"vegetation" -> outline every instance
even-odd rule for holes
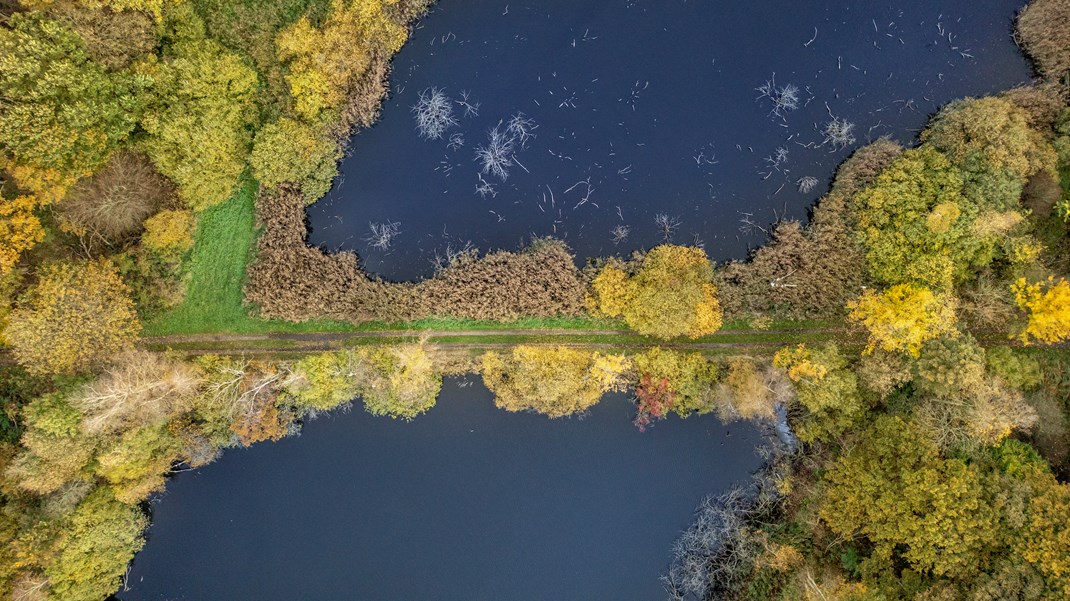
[[[808,224],[778,223],[771,242],[747,260],[715,268],[701,248],[662,245],[627,260],[595,259],[581,272],[562,241],[534,240],[523,252],[452,253],[432,279],[393,284],[367,276],[352,253],[328,254],[307,245],[304,208],[329,190],[351,129],[374,122],[390,58],[406,40],[408,22],[428,5],[423,0],[32,0],[6,11],[0,34],[0,338],[16,363],[0,366],[0,596],[23,599],[101,600],[116,590],[147,526],[142,504],[165,486],[174,465],[204,466],[225,448],[281,439],[317,414],[361,399],[368,413],[409,421],[434,407],[445,374],[479,372],[499,407],[557,418],[582,414],[608,393],[632,391],[640,430],[672,414],[772,421],[792,453],[775,456],[749,495],[739,491],[705,504],[677,547],[666,584],[672,598],[920,600],[1069,598],[1070,357],[1052,345],[1070,338],[1070,257],[1066,218],[1070,213],[1070,119],[1064,79],[1070,67],[1067,2],[1037,0],[1021,13],[1018,34],[1048,81],[990,97],[953,102],[938,112],[910,150],[880,139],[846,161]],[[331,340],[333,351],[313,354],[292,339],[296,357],[271,359],[150,352],[136,341],[143,322],[153,335],[442,329],[526,329],[482,336],[490,352],[447,353],[412,331],[387,339]],[[784,345],[770,358],[711,347],[723,344]],[[764,331],[702,339],[721,329],[727,316],[737,328]],[[646,336],[679,342],[646,348]],[[806,317],[818,331],[791,332]],[[844,138],[852,124],[834,118]],[[845,316],[859,334],[839,328]],[[789,96],[771,83],[769,96]]]
[[[650,250],[632,274],[616,266],[608,265],[594,278],[588,304],[596,316],[623,317],[627,324],[641,334],[667,339],[683,335],[696,338],[715,332],[723,324],[723,315],[712,280],[713,268],[704,251],[698,248],[663,245]]]

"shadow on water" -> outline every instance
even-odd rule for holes
[[[481,249],[516,249],[530,235],[563,237],[581,259],[645,248],[663,239],[654,218],[660,213],[680,221],[672,239],[678,243],[703,242],[714,259],[743,258],[749,248],[763,243],[770,223],[780,217],[805,218],[807,208],[823,193],[836,166],[858,145],[885,135],[909,143],[933,111],[953,98],[993,93],[1030,80],[1030,67],[1012,41],[1013,18],[1025,0],[906,0],[887,2],[769,0],[714,2],[707,0],[474,0],[442,3],[419,26],[395,60],[390,97],[376,126],[355,136],[334,191],[308,210],[313,245],[357,251],[370,271],[391,279],[411,279],[430,274],[434,256],[470,243]],[[481,197],[476,149],[487,144],[487,130],[521,112],[539,127],[525,149],[516,151],[506,180],[481,175],[495,190]],[[420,139],[410,110],[428,87],[439,87],[451,98],[458,123],[439,140]],[[799,108],[771,116],[772,104],[755,90],[775,75],[776,86],[799,86]],[[836,151],[821,133],[833,116],[853,123],[855,144]],[[367,238],[372,224],[396,223],[400,233],[386,252],[372,247]],[[817,186],[805,194],[798,190],[800,179],[814,176]],[[614,244],[613,229],[628,227],[628,239]],[[462,92],[479,113],[466,117]],[[778,147],[788,152],[777,162]]]
[[[130,591],[119,594],[122,601],[239,601],[432,600],[648,600],[662,597],[658,576],[668,563],[670,546],[704,495],[721,493],[757,469],[761,461],[754,450],[766,440],[753,426],[742,423],[724,425],[712,416],[670,419],[641,434],[631,424],[633,407],[622,394],[608,397],[582,419],[549,420],[534,414],[512,414],[495,408],[490,394],[481,384],[461,387],[461,380],[447,379],[437,407],[410,423],[372,417],[359,408],[309,422],[302,436],[227,452],[215,464],[174,477],[164,497],[155,503],[149,541],[130,570]]]

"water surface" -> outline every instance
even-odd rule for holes
[[[622,394],[607,397],[583,419],[550,420],[534,414],[512,414],[495,408],[489,392],[478,383],[462,387],[463,380],[447,380],[437,407],[410,423],[370,416],[358,408],[309,422],[301,436],[227,452],[215,464],[174,477],[162,499],[154,503],[148,544],[136,558],[130,573],[130,590],[119,595],[123,601],[336,601],[345,600],[404,601],[649,600],[663,597],[657,577],[669,562],[671,545],[704,495],[726,491],[733,482],[744,482],[760,463],[754,449],[765,440],[753,427],[742,423],[724,425],[712,416],[670,419],[641,434],[631,424],[633,407]]]
[[[823,193],[835,168],[851,151],[831,149],[820,132],[832,115],[855,123],[856,146],[884,135],[909,143],[933,111],[953,98],[997,92],[1030,79],[1030,68],[1012,40],[1013,19],[1025,0],[902,0],[895,2],[764,0],[444,0],[424,19],[395,60],[390,97],[376,126],[355,136],[335,190],[309,209],[312,243],[328,248],[356,250],[369,270],[395,280],[429,275],[434,257],[470,243],[481,249],[516,248],[532,236],[554,235],[566,239],[580,258],[630,252],[662,240],[653,219],[661,212],[681,222],[672,239],[678,243],[703,243],[715,259],[740,258],[765,239],[764,230],[778,217],[806,218],[806,209]],[[520,112],[538,124],[537,135],[517,156],[505,182],[484,174],[497,193],[480,197],[475,148],[486,143],[488,129]],[[442,140],[420,139],[410,110],[423,90],[435,86],[457,101],[465,91],[479,116],[465,117],[462,105],[455,104],[458,123]],[[776,85],[795,84],[801,89],[800,108],[777,118],[755,90],[775,75]],[[400,233],[388,253],[372,248],[366,239],[370,222],[399,224]],[[615,245],[610,231],[619,224],[631,228],[628,240]],[[809,175],[820,182],[810,193],[799,193],[795,183]],[[781,147],[789,153],[775,168],[770,161]],[[455,133],[464,138],[460,148],[446,139]]]

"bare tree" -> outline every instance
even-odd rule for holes
[[[493,184],[486,181],[482,176],[482,174],[477,174],[478,179],[478,183],[476,187],[476,193],[485,199],[488,195],[492,197],[496,197],[497,193],[496,189]]]
[[[429,139],[440,139],[450,127],[458,124],[453,112],[453,105],[442,89],[432,87],[420,92],[418,103],[411,108],[416,120],[416,127],[422,137]]]
[[[463,134],[459,133],[455,133],[450,136],[447,146],[448,149],[453,150],[457,150],[463,147],[465,143]]]
[[[476,148],[476,161],[481,163],[481,173],[494,175],[504,182],[508,177],[509,169],[513,164],[512,156],[514,151],[515,138],[502,130],[500,124],[489,131],[487,144]]]
[[[370,222],[369,225],[371,233],[365,239],[369,245],[382,251],[388,251],[394,238],[400,234],[400,222],[390,222],[380,223]]]
[[[630,232],[630,227],[622,224],[614,227],[611,231],[612,241],[614,245],[618,245],[624,242],[628,239]]]
[[[769,99],[773,105],[771,112],[772,115],[783,118],[786,113],[797,109],[800,101],[800,91],[798,87],[793,84],[787,84],[781,87],[777,86],[774,73],[772,78],[756,89],[759,93],[758,101],[764,98]]]
[[[529,140],[535,138],[534,130],[538,127],[533,120],[525,116],[522,112],[518,112],[510,118],[506,125],[506,135],[512,140],[515,145],[519,145],[520,150],[525,149]]]
[[[454,101],[464,109],[464,115],[466,118],[478,116],[479,113],[480,103],[471,103],[470,98],[470,91],[466,90],[461,90],[461,100]]]
[[[815,189],[819,182],[814,176],[804,176],[797,181],[796,184],[800,193],[806,194]]]
[[[827,123],[823,131],[824,139],[821,145],[828,144],[835,150],[840,150],[854,144],[856,140],[854,133],[855,124],[844,119],[833,117],[831,121]]]
[[[666,243],[670,242],[674,234],[681,224],[679,218],[664,213],[656,215],[654,220],[661,233],[663,238]]]

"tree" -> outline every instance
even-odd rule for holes
[[[842,435],[861,422],[868,409],[859,391],[857,376],[849,368],[837,346],[833,345],[818,349],[812,349],[800,343],[797,347],[781,349],[774,355],[774,366],[786,370],[789,379],[795,384],[798,401],[807,410],[798,427],[799,438],[805,442],[826,441]]]
[[[891,287],[880,294],[868,289],[857,299],[848,303],[849,318],[865,327],[869,333],[869,341],[866,352],[870,353],[878,348],[891,352],[906,352],[915,357],[919,356],[923,342],[947,334],[953,335],[955,331],[954,298],[945,294],[937,295],[928,289],[902,284]]]
[[[865,248],[865,262],[870,275],[884,283],[893,285],[907,283],[942,291],[949,290],[954,282],[963,280],[971,274],[974,266],[989,260],[991,242],[977,238],[971,228],[978,214],[978,207],[962,196],[963,180],[960,171],[930,145],[905,152],[880,174],[876,184],[858,193],[854,203],[858,240]]]
[[[606,266],[592,282],[593,294],[587,303],[594,308],[596,314],[611,317],[622,316],[629,326],[641,334],[667,339],[683,335],[696,338],[713,333],[722,326],[723,316],[712,280],[713,267],[701,248],[663,245],[649,251],[634,274],[628,274],[616,266]]]
[[[964,195],[983,212],[989,211],[998,213],[1017,210],[1025,184],[1031,176],[1041,172],[1056,173],[1057,158],[1054,150],[1041,133],[1030,126],[1030,115],[1005,98],[987,97],[952,102],[942,109],[921,135],[921,139],[943,153],[964,174]]]
[[[15,358],[33,374],[82,373],[99,366],[116,354],[132,345],[140,330],[140,325],[127,287],[112,264],[104,259],[83,263],[58,263],[38,269],[38,283],[19,300],[18,307],[10,314],[5,336],[13,347]]]
[[[194,398],[203,383],[203,376],[188,362],[141,350],[131,350],[118,355],[106,372],[71,396],[70,403],[82,413],[82,426],[85,431],[96,434],[112,434],[140,427],[164,424],[174,416],[190,409]]]
[[[73,482],[90,480],[88,467],[97,450],[97,441],[82,434],[79,427],[82,416],[61,393],[51,393],[35,399],[24,407],[23,417],[26,429],[20,441],[23,449],[6,470],[6,474],[23,490],[42,495],[52,493]]]
[[[161,172],[176,182],[181,199],[192,209],[199,211],[224,201],[234,192],[244,168],[251,139],[251,128],[256,120],[256,97],[258,82],[256,74],[239,56],[224,49],[220,44],[203,38],[203,27],[188,5],[178,5],[169,17],[172,32],[171,56],[162,62],[146,65],[142,71],[155,82],[156,98],[143,117],[141,125],[149,134],[143,145]]]
[[[315,410],[330,410],[350,401],[358,395],[358,389],[351,368],[352,353],[348,351],[333,353],[324,353],[305,357],[293,366],[293,376],[287,383],[285,391],[297,406]]]
[[[63,190],[77,179],[96,170],[108,156],[134,129],[144,101],[143,82],[128,72],[111,72],[91,59],[81,39],[67,27],[38,12],[13,14],[0,32],[0,56],[6,57],[0,64],[0,138],[11,162],[11,173],[22,188],[38,195],[42,202],[50,202],[62,196]]]
[[[314,202],[329,191],[333,179],[337,174],[337,162],[342,156],[341,150],[336,142],[329,138],[322,128],[311,126],[289,118],[284,118],[266,125],[258,131],[253,146],[250,162],[257,180],[269,188],[275,188],[286,181],[300,185],[306,202]]]
[[[107,164],[97,173],[78,182],[70,191],[68,196],[60,205],[60,212],[78,234],[86,234],[101,238],[106,242],[119,242],[126,236],[140,232],[146,219],[174,197],[174,185],[157,172],[150,160],[142,154],[122,151],[112,155]]]
[[[967,335],[941,337],[925,342],[916,365],[914,382],[917,389],[926,394],[947,398],[964,396],[977,387],[985,378],[986,364],[984,351],[971,336]]]
[[[1012,287],[1019,308],[1028,313],[1028,322],[1018,337],[1026,345],[1038,342],[1049,344],[1057,343],[1070,337],[1070,283],[1061,277],[1057,282],[1053,276],[1049,276],[1047,282],[1028,284],[1024,277],[1018,280]]]
[[[359,392],[369,413],[410,420],[434,407],[442,382],[441,375],[437,373],[427,349],[421,344],[411,344],[390,347],[373,351],[362,349],[361,356],[362,364],[369,368],[358,376]]]
[[[640,376],[649,376],[655,381],[665,379],[676,398],[673,408],[679,415],[686,416],[693,412],[704,413],[710,411],[713,407],[712,391],[718,377],[718,366],[699,353],[686,353],[658,347],[654,347],[632,357],[631,364]]]
[[[142,245],[158,255],[167,258],[179,258],[194,245],[192,233],[196,226],[196,218],[189,210],[164,210],[147,219],[144,224],[145,230],[141,238]]]
[[[917,570],[939,576],[966,578],[976,571],[983,557],[999,541],[1000,529],[997,511],[985,493],[984,483],[976,468],[960,460],[941,458],[936,447],[917,431],[913,424],[897,417],[879,418],[832,467],[826,477],[829,485],[818,514],[834,533],[846,537],[865,536],[874,546],[873,556],[879,560],[901,557]]]
[[[340,108],[350,87],[370,66],[373,55],[380,52],[387,57],[400,49],[407,37],[406,29],[392,20],[386,10],[388,5],[396,4],[397,0],[333,0],[329,11],[321,27],[317,28],[306,15],[279,33],[276,39],[279,59],[288,63],[290,75],[288,79],[296,113],[311,122],[319,119],[323,112]]]
[[[622,355],[604,355],[600,353],[587,353],[566,347],[535,347],[515,346],[507,356],[492,351],[483,355],[481,371],[485,385],[495,394],[495,402],[498,407],[511,411],[535,410],[552,418],[561,417],[583,411],[597,403],[605,392],[622,391],[627,387],[623,375],[627,368],[627,361]]]
[[[52,597],[69,601],[99,601],[115,592],[125,572],[127,565],[145,542],[141,535],[146,525],[146,519],[139,508],[118,502],[106,487],[98,487],[80,503],[69,519],[64,522],[56,559],[44,569],[49,579]]]
[[[144,500],[151,493],[162,489],[172,466],[178,459],[182,450],[180,443],[168,429],[167,423],[130,430],[122,434],[101,452],[97,459],[96,473],[110,483],[116,499],[126,504],[136,504]]]
[[[139,11],[120,11],[106,7],[87,7],[85,2],[61,0],[49,5],[46,11],[52,18],[65,24],[78,34],[85,44],[87,51],[92,58],[109,69],[116,70],[126,68],[138,58],[153,52],[158,39],[156,23],[152,15]]]
[[[1070,485],[1058,482],[1049,474],[1036,478],[1039,492],[1030,499],[1027,523],[1020,537],[1015,538],[1015,551],[1032,563],[1044,574],[1053,588],[1065,596],[1070,596],[1070,523],[1066,520],[1070,512]]]
[[[0,274],[10,273],[24,253],[45,239],[45,232],[40,220],[34,212],[41,205],[36,196],[24,195],[11,200],[0,198]]]

